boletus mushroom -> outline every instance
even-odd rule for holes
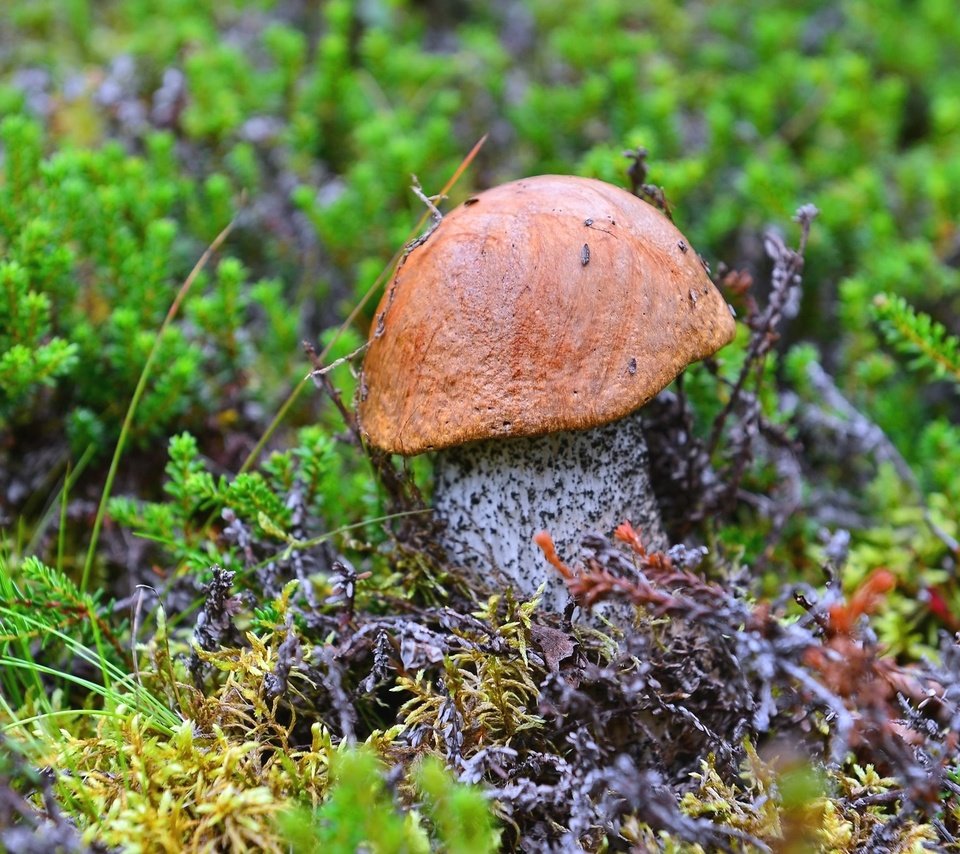
[[[559,610],[568,598],[559,578],[554,579],[532,537],[546,528],[561,552],[575,550],[585,532],[611,530],[628,518],[651,548],[667,545],[648,473],[646,445],[637,411],[691,363],[716,352],[734,337],[733,315],[687,240],[662,213],[623,189],[589,178],[546,175],[511,182],[477,194],[445,216],[433,232],[403,258],[377,309],[361,376],[358,410],[362,433],[376,448],[406,456],[434,452],[435,510],[446,520],[446,547],[451,557],[466,567],[500,569],[520,595],[530,595],[550,577],[543,606]]]

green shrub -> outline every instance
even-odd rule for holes
[[[63,149],[45,158],[39,125],[21,116],[11,116],[0,125],[0,139],[5,155],[0,174],[0,430],[23,429],[43,418],[49,432],[66,431],[78,453],[92,442],[101,447],[114,438],[146,359],[179,286],[204,245],[182,229],[184,207],[200,197],[209,205],[211,178],[203,187],[175,173],[170,157],[174,139],[161,133],[148,139],[145,157],[127,156],[118,145],[108,144],[98,150]],[[183,321],[170,328],[160,344],[157,370],[142,402],[132,433],[141,444],[165,436],[176,425],[197,424],[236,405],[234,390],[249,385],[272,400],[274,393],[250,381],[256,372],[258,336],[270,342],[263,350],[288,364],[296,351],[296,324],[291,324],[278,287],[266,281],[254,285],[241,264],[227,257],[218,264],[213,276],[202,281],[202,293],[187,304]],[[219,205],[217,231],[232,217],[232,203]],[[251,323],[255,315],[268,321],[252,335]]]
[[[498,850],[499,832],[492,821],[488,804],[482,793],[471,787],[456,782],[437,759],[428,756],[412,771],[413,787],[422,801],[422,810],[434,833],[424,827],[417,812],[398,812],[385,784],[380,762],[368,749],[354,749],[332,755],[330,772],[333,783],[327,801],[311,815],[301,811],[289,813],[281,819],[294,852],[312,852],[321,848],[336,854],[349,854],[364,849],[379,854],[393,854],[440,851],[456,854],[481,854]]]
[[[108,508],[112,518],[141,537],[160,543],[177,574],[204,573],[214,564],[238,573],[240,578],[252,580],[251,571],[271,560],[287,561],[291,553],[314,547],[338,530],[375,517],[377,500],[366,464],[341,452],[321,424],[300,429],[296,443],[288,450],[273,452],[257,470],[231,476],[214,476],[202,461],[196,439],[186,432],[170,439],[163,501],[147,502],[120,496],[111,500]],[[222,536],[222,519],[228,516],[234,529],[245,532],[242,546],[236,537],[226,540]]]

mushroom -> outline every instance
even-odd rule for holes
[[[593,179],[548,175],[513,181],[473,196],[443,218],[437,227],[402,260],[378,307],[361,375],[358,410],[362,433],[376,448],[407,456],[434,452],[434,508],[445,520],[447,553],[466,568],[499,568],[520,595],[530,596],[549,578],[543,606],[559,611],[568,599],[561,579],[552,577],[532,537],[547,528],[560,550],[575,548],[586,532],[607,531],[629,518],[651,548],[667,546],[650,480],[639,409],[691,363],[714,353],[734,338],[733,314],[706,273],[703,263],[677,228],[656,209],[621,188]]]

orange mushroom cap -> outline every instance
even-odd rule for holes
[[[358,409],[361,426],[370,443],[389,452],[410,455],[492,437],[521,437],[594,427],[621,418],[649,401],[689,364],[712,354],[732,340],[736,328],[729,308],[709,278],[699,258],[676,227],[656,209],[622,189],[594,179],[547,175],[518,180],[480,193],[445,216],[431,235],[403,259],[377,310],[361,378]]]

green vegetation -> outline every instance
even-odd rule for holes
[[[789,850],[921,850],[924,839],[949,849],[960,838],[958,673],[960,496],[960,22],[951,0],[680,5],[672,2],[537,0],[492,5],[405,0],[300,4],[276,0],[13,0],[0,7],[0,844],[14,850],[286,850],[479,851],[513,847]],[[566,560],[601,597],[625,596],[639,606],[636,636],[572,625],[446,562],[420,494],[429,494],[429,464],[398,465],[364,449],[352,421],[355,369],[390,262],[427,222],[411,176],[446,210],[484,186],[546,171],[657,185],[741,321],[736,342],[650,404],[654,477],[672,539],[686,545],[664,561],[632,549],[628,532]],[[650,586],[618,586],[610,577],[625,565],[642,567]]]
[[[326,850],[348,854],[364,847],[373,852],[431,851],[431,836],[421,824],[419,813],[409,812],[402,816],[395,812],[375,756],[368,751],[358,750],[331,755],[330,774],[333,782],[329,798],[312,816],[292,815],[285,820],[288,836],[296,852],[313,852],[319,844]],[[498,850],[499,832],[494,829],[483,796],[471,788],[454,783],[437,758],[429,757],[413,770],[414,789],[423,800],[425,814],[435,831],[435,839],[441,850],[457,854],[484,854]]]
[[[160,325],[193,261],[185,263],[184,252],[202,250],[204,237],[194,236],[177,220],[190,206],[205,210],[211,202],[215,176],[202,185],[176,173],[173,136],[159,132],[147,139],[143,157],[128,156],[116,142],[95,150],[68,149],[45,156],[42,128],[27,116],[9,116],[0,126],[0,138],[8,157],[0,188],[3,300],[0,424],[9,431],[41,424],[52,434],[65,432],[76,455],[91,444],[104,451],[116,440],[120,423]],[[224,257],[201,293],[186,303],[184,321],[170,328],[158,346],[158,369],[142,402],[132,438],[142,443],[164,437],[174,425],[199,424],[232,408],[249,379],[256,350],[245,329],[256,312],[270,321],[262,330],[275,357],[289,365],[298,330],[274,306],[283,297],[279,281],[252,282],[240,261]],[[254,400],[266,392],[255,381],[243,397]],[[219,228],[228,223],[232,206],[228,199]]]

